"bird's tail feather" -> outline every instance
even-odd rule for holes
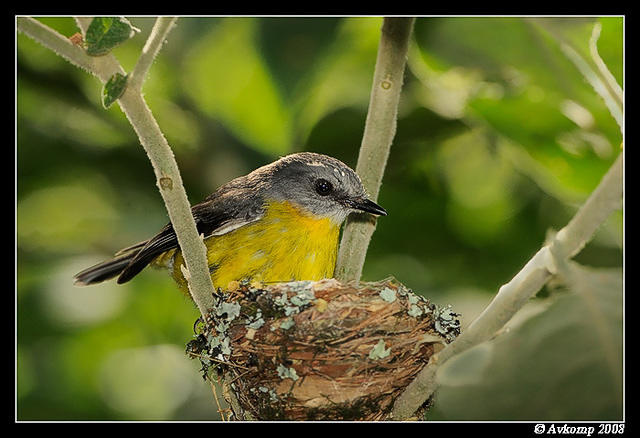
[[[74,280],[74,285],[83,286],[99,283],[119,275],[130,263],[132,259],[136,256],[140,249],[136,251],[131,251],[124,253],[120,252],[117,256],[110,260],[99,263],[86,269],[75,275]]]

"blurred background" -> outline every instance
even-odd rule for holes
[[[564,227],[621,151],[622,132],[606,105],[561,48],[565,43],[589,61],[589,41],[595,22],[603,26],[597,49],[618,83],[623,86],[623,18],[426,18],[416,20],[399,111],[398,127],[378,201],[390,214],[380,219],[368,252],[363,279],[376,280],[392,276],[439,305],[451,304],[465,327],[544,243],[549,232]],[[99,81],[18,33],[16,100],[17,140],[17,360],[16,391],[18,420],[219,420],[210,386],[201,379],[199,364],[183,354],[199,311],[177,289],[166,272],[148,269],[125,286],[109,282],[89,288],[73,287],[73,274],[126,246],[150,237],[168,221],[150,163],[119,106],[102,109]],[[332,155],[355,167],[366,115],[382,18],[207,18],[180,18],[152,67],[144,88],[145,97],[175,153],[190,201],[195,204],[224,182],[293,151],[313,151]],[[576,259],[579,281],[559,281],[544,288],[510,323],[511,329],[497,340],[474,349],[442,371],[440,396],[426,417],[431,420],[584,420],[622,419],[622,275],[623,213],[614,213]],[[112,51],[126,70],[131,71],[155,19],[129,17],[141,33]],[[50,17],[39,19],[67,37],[79,31],[72,18]]]

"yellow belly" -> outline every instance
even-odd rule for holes
[[[263,218],[220,236],[212,236],[205,239],[209,267],[214,288],[228,289],[229,282],[247,280],[271,283],[301,280],[317,280],[333,277],[337,254],[339,226],[328,218],[322,218],[304,213],[298,208],[287,202],[269,202]],[[173,264],[172,275],[183,291],[187,292],[186,283],[181,267],[184,262],[180,250],[173,250],[158,257],[155,264]]]

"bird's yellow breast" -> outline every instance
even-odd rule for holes
[[[222,235],[209,237],[205,239],[209,267],[214,288],[227,289],[230,282],[235,281],[248,280],[264,282],[282,282],[300,280],[319,280],[333,276],[336,260],[340,225],[325,217],[319,217],[303,211],[289,202],[268,202],[262,218]],[[181,267],[184,262],[180,250],[173,250],[158,257],[157,262],[173,261],[173,277],[186,293],[186,284]]]

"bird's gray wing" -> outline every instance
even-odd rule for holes
[[[243,199],[237,197],[238,193],[232,194],[221,192],[192,207],[192,212],[198,233],[206,237],[225,234],[261,218],[263,214],[262,201],[257,197],[252,197],[252,202],[239,202]],[[119,275],[117,283],[125,283],[135,276],[158,256],[163,253],[179,246],[176,234],[171,223],[168,223],[159,233],[149,240],[121,250],[118,254],[138,250],[135,256]]]

